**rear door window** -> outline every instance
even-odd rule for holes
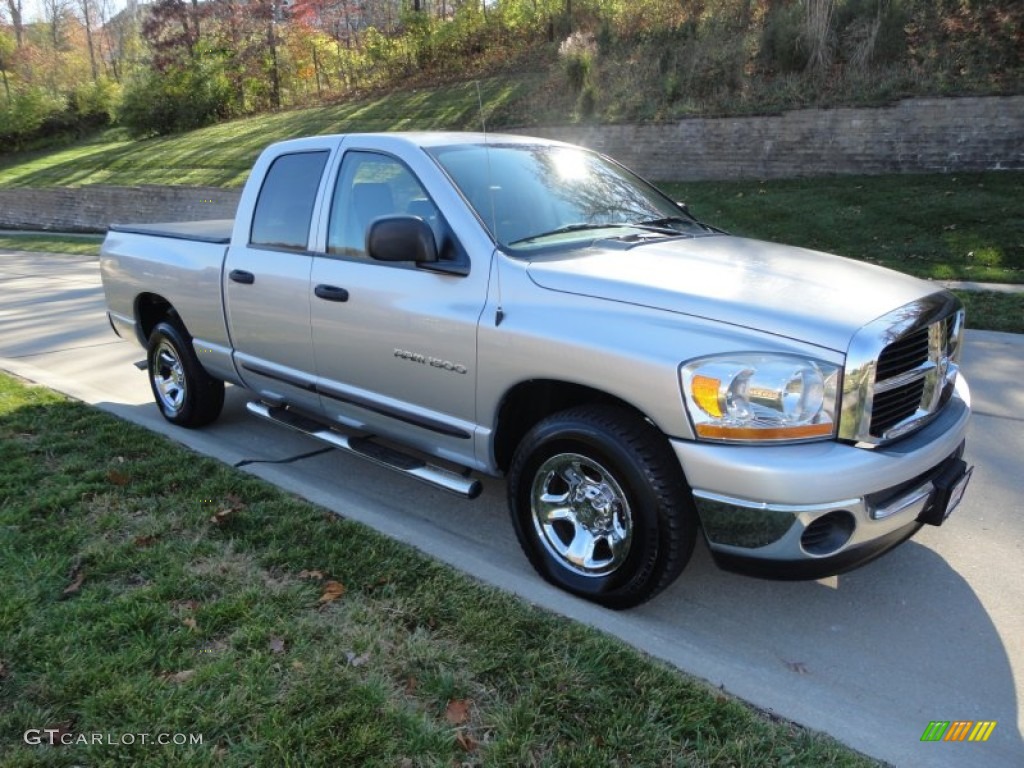
[[[250,238],[250,246],[305,252],[307,248],[313,209],[320,182],[329,154],[326,150],[282,155],[273,162],[267,173],[256,204]]]

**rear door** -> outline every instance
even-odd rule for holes
[[[314,210],[321,191],[322,181],[330,155],[329,145],[315,146],[279,155],[271,161],[258,194],[248,232],[238,223],[232,245],[229,249],[224,268],[224,292],[225,308],[237,368],[244,383],[264,398],[275,403],[287,402],[318,411],[319,399],[315,390],[315,367],[310,326],[310,296],[309,283],[313,257],[308,248]]]

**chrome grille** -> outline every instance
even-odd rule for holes
[[[868,325],[855,336],[848,352],[844,378],[842,411],[838,436],[855,442],[877,445],[899,438],[925,425],[949,399],[955,384],[963,324],[963,312],[959,301],[949,293],[939,293],[895,311]]]
[[[929,348],[929,331],[927,327],[914,332],[891,344],[885,348],[879,357],[875,377],[876,381],[886,380],[911,370],[927,360]]]
[[[900,387],[876,394],[873,404],[870,433],[877,438],[885,435],[886,431],[915,414],[924,394],[925,384],[923,379],[918,379]]]

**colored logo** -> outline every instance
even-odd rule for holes
[[[997,724],[997,721],[931,721],[926,728],[920,740],[929,742],[942,741],[961,741],[983,742],[988,740]]]

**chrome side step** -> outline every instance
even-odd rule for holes
[[[471,499],[478,497],[482,491],[482,484],[479,480],[465,477],[447,469],[428,463],[418,458],[377,443],[368,437],[355,437],[346,435],[323,424],[293,412],[282,406],[275,406],[259,401],[249,401],[246,406],[248,412],[270,421],[303,433],[327,443],[336,448],[411,477],[443,490]]]

